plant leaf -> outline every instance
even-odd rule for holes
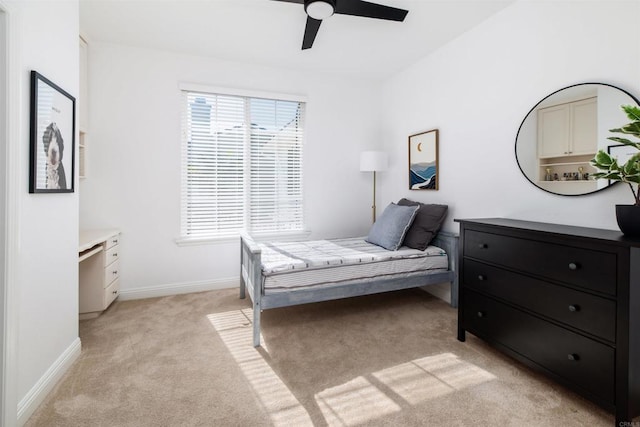
[[[629,140],[625,138],[615,137],[609,137],[606,139],[613,141],[618,142],[624,145],[633,147],[640,151],[640,143],[637,143]]]
[[[614,159],[607,153],[600,149],[592,160],[592,165],[600,169],[608,169],[611,164],[612,164]]]
[[[601,149],[589,163],[599,171],[590,175],[596,179],[606,179],[628,183],[630,185],[635,184],[640,187],[640,142],[635,142],[625,138],[612,136],[607,139],[621,144],[627,146],[634,147],[638,152],[629,158],[623,165],[619,165],[616,158],[612,157]],[[610,129],[610,132],[631,135],[640,138],[640,108],[632,105],[620,105],[627,116],[632,122],[618,128]]]
[[[624,182],[632,182],[638,184],[640,184],[640,175],[632,175],[634,176],[629,176],[625,177]]]
[[[591,174],[591,176],[596,179],[605,179],[620,180],[620,176],[619,173],[615,172],[598,172]]]
[[[636,106],[630,105],[622,105],[621,107],[625,112],[626,113],[628,118],[633,121],[640,121],[640,108]]]
[[[627,134],[632,135],[639,137],[640,135],[640,122],[634,122],[625,125],[620,128],[611,129],[610,132]]]

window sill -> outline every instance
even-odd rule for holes
[[[277,241],[281,242],[286,241],[295,241],[306,240],[310,236],[311,232],[310,230],[305,230],[301,231],[290,232],[274,233],[257,233],[253,234],[249,233],[248,234],[254,241],[259,242],[268,242]]]
[[[223,237],[192,238],[182,237],[175,239],[176,245],[180,247],[191,246],[228,244],[239,242],[240,237],[239,233],[237,236]],[[251,234],[250,235],[256,242],[279,241],[294,241],[307,239],[312,232],[308,230],[302,231],[279,233]]]

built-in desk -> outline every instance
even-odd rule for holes
[[[99,230],[80,230],[79,239],[79,304],[80,320],[96,317],[110,305],[119,294],[119,247],[120,231],[116,229],[103,229]]]

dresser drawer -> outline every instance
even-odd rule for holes
[[[104,286],[106,287],[119,277],[119,261],[117,260],[105,268],[104,277]]]
[[[508,306],[499,302],[471,291],[466,291],[462,308],[464,328],[473,333],[501,344],[592,394],[607,402],[614,402],[614,349],[605,345]]]
[[[615,340],[616,305],[615,301],[556,285],[521,274],[516,273],[469,259],[465,259],[463,269],[463,286],[490,294],[540,314],[584,331],[612,342]]]
[[[113,262],[119,259],[119,245],[114,245],[114,246],[107,250],[105,253],[104,263],[105,267],[112,263]]]
[[[551,278],[569,284],[612,295],[616,295],[616,255],[612,253],[595,251],[581,248],[500,235],[472,230],[466,230],[464,238],[464,256],[501,265],[540,276]]]

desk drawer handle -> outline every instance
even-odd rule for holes
[[[112,292],[113,294],[117,294],[118,291],[117,290]]]
[[[111,272],[113,273],[112,274],[116,275],[119,273],[117,272],[119,271],[115,270]]]
[[[487,249],[488,247],[489,246],[485,243],[481,243],[477,246],[481,249]]]
[[[484,281],[486,280],[486,276],[482,275],[478,275],[478,280],[480,281]]]
[[[573,354],[568,354],[568,360],[575,361],[579,361],[580,359],[579,355],[577,354],[571,353]]]
[[[574,271],[578,269],[579,267],[579,265],[577,263],[571,262],[568,266],[570,270]]]
[[[572,304],[568,306],[569,311],[573,312],[577,312],[580,311],[580,306],[578,305]]]
[[[112,255],[113,257],[117,257],[118,255],[118,253],[113,253]]]
[[[477,313],[477,317],[481,318],[485,317],[485,313],[481,311],[478,311]]]
[[[117,244],[118,242],[118,240],[117,239],[113,239],[112,242],[112,243]]]

